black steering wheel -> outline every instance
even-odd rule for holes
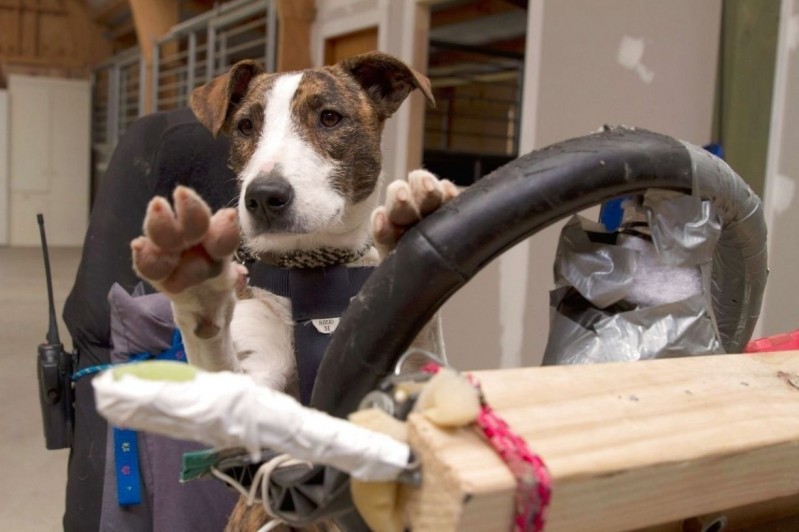
[[[562,142],[521,157],[486,176],[404,235],[396,248],[371,275],[342,318],[321,363],[310,405],[340,418],[357,409],[360,400],[391,372],[397,360],[440,307],[481,269],[512,246],[562,218],[616,197],[640,193],[650,189],[667,189],[697,195],[712,202],[722,222],[722,234],[715,248],[712,269],[711,296],[722,343],[727,352],[741,352],[752,333],[759,314],[767,273],[766,256],[766,229],[760,200],[726,163],[699,147],[663,135],[639,129],[605,128],[602,132]]]

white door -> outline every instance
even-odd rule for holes
[[[10,128],[10,245],[27,246],[38,245],[39,239],[36,213],[44,213],[47,229],[48,242],[55,246],[81,246],[88,223],[90,184],[90,115],[91,89],[89,81],[11,75],[9,80]]]

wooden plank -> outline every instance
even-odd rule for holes
[[[38,26],[39,30],[37,38],[38,46],[38,55],[45,57],[73,57],[82,55],[83,50],[77,50],[84,39],[80,36],[74,36],[70,34],[69,27],[65,22],[65,17],[56,15],[44,14],[38,15]]]
[[[72,47],[83,65],[90,68],[109,57],[112,52],[112,44],[104,34],[102,28],[91,19],[88,5],[84,2],[69,0],[69,14],[65,22],[66,27],[65,38],[75,43],[66,46]]]
[[[738,355],[674,359],[625,364],[538,368],[477,372],[487,400],[545,461],[553,477],[553,497],[547,518],[547,530],[624,530],[646,527],[797,494],[799,486],[799,352],[753,356]],[[424,483],[412,498],[409,513],[413,530],[496,530],[510,527],[515,482],[505,466],[472,429],[442,431],[415,414],[410,420],[411,444],[423,462]]]
[[[277,0],[277,9],[279,25],[277,48],[277,58],[276,65],[279,72],[302,70],[313,66],[310,47],[311,41],[311,29],[316,13],[314,0]]]
[[[50,0],[38,2],[28,2],[12,8],[7,5],[0,5],[0,61],[8,64],[23,65],[40,65],[55,69],[64,68],[80,68],[88,75],[90,67],[110,55],[111,47],[102,34],[100,28],[91,21],[88,15],[88,7],[79,0]]]
[[[167,33],[170,28],[179,22],[179,0],[160,0],[156,2],[148,0],[129,0],[132,15],[141,53],[145,63],[146,73],[146,81],[145,86],[141,88],[145,93],[144,100],[144,113],[152,110],[154,97],[152,89],[152,63],[154,43],[155,39]],[[168,53],[175,53],[171,49]]]
[[[20,55],[31,55],[35,56],[39,55],[38,44],[39,37],[38,24],[38,15],[35,11],[22,10],[20,13],[20,19],[21,23],[20,30],[20,47],[19,51]]]
[[[18,53],[18,45],[20,38],[19,34],[20,30],[19,17],[19,11],[15,9],[10,9],[0,8],[0,57],[14,55]]]
[[[175,0],[162,0],[154,3],[148,0],[130,0],[130,6],[133,19],[142,54],[148,63],[152,60],[153,41],[163,35],[173,26],[179,22],[179,2]]]
[[[21,10],[37,12],[44,12],[66,14],[66,8],[61,4],[46,5],[42,3],[34,3],[29,0],[0,0],[0,9],[6,9]]]

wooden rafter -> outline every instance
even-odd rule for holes
[[[312,61],[310,49],[311,27],[316,15],[315,0],[277,0],[277,10],[280,30],[278,35],[277,50],[277,71],[292,71],[312,67]]]
[[[28,69],[25,72],[34,72],[38,69],[46,69],[49,73],[54,69],[63,69],[71,75],[78,71],[87,76],[91,65],[106,58],[111,50],[109,42],[104,38],[101,27],[92,20],[87,6],[83,0],[64,0],[46,3],[33,0],[0,1],[0,63],[6,63],[4,70]]]
[[[149,112],[153,107],[152,78],[153,52],[155,40],[167,33],[170,28],[179,22],[179,0],[160,0],[156,2],[149,0],[129,0],[134,25],[146,71],[146,84],[142,89],[144,93],[144,111]]]

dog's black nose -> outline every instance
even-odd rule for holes
[[[290,184],[281,177],[271,176],[267,178],[258,177],[247,186],[244,198],[246,210],[252,215],[265,221],[275,220],[291,203],[293,198],[293,190]]]

